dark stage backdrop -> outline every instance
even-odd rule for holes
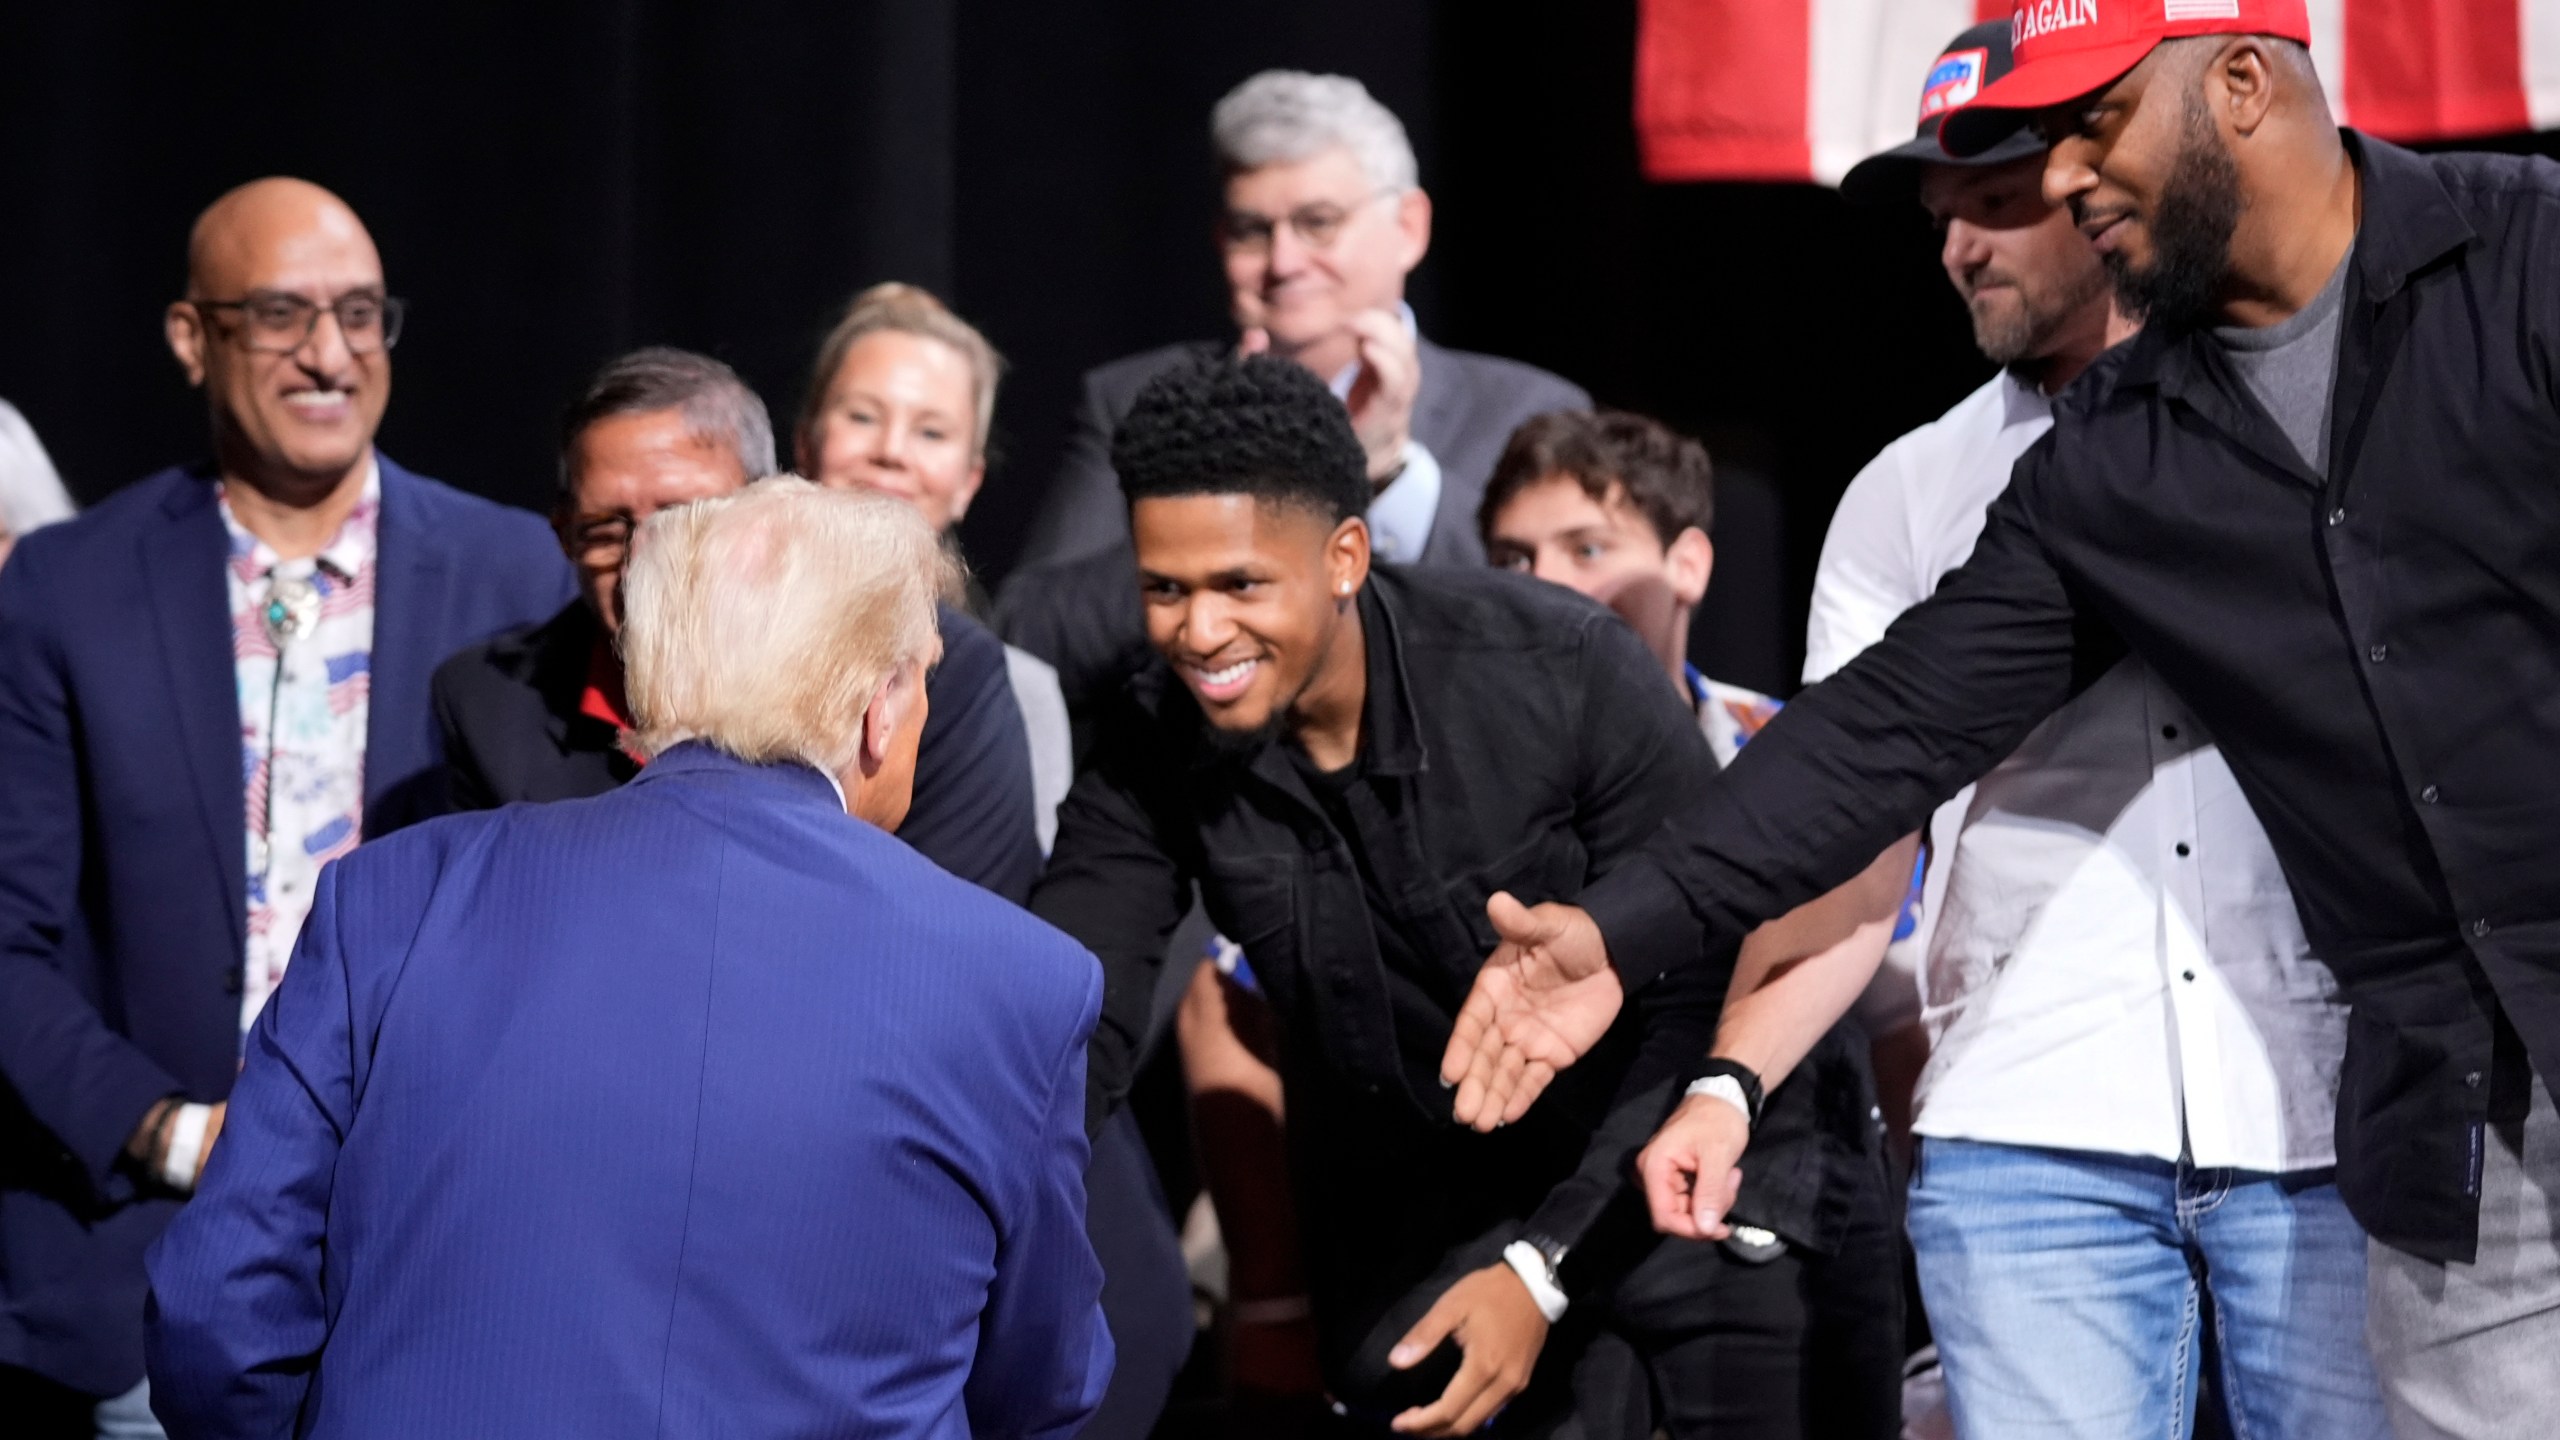
[[[1215,194],[1203,132],[1213,98],[1255,68],[1291,65],[1356,73],[1409,124],[1440,221],[1413,300],[1436,339],[1530,359],[1705,436],[1728,480],[1718,573],[1698,646],[1723,679],[1787,690],[1801,643],[1802,596],[1831,506],[1859,463],[1985,378],[1918,214],[1861,212],[1810,186],[1644,186],[1630,133],[1633,5],[1497,6],[1461,0],[1312,0],[1249,8],[1164,0],[642,3],[89,5],[0,0],[0,197],[0,394],[25,409],[83,501],[203,448],[204,416],[160,344],[160,309],[180,290],[185,226],[223,188],[265,172],[305,174],[344,193],[376,232],[394,289],[413,305],[382,443],[411,466],[520,505],[547,503],[557,408],[603,357],[646,342],[700,347],[735,363],[788,424],[815,340],[853,291],[891,277],[937,288],[1013,359],[998,418],[1000,462],[965,531],[973,560],[1000,578],[1048,472],[1081,369],[1127,351],[1224,327],[1208,227]]]

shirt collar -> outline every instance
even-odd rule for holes
[[[2417,274],[2479,238],[2457,208],[2428,159],[2405,149],[2342,127],[2341,141],[2362,182],[2362,215],[2350,254],[2350,299],[2360,294],[2365,303],[2377,306],[2395,297]],[[2196,363],[2190,347],[2214,344],[2208,333],[2170,335],[2147,328],[2130,341],[2117,384],[2124,386],[2155,385],[2173,394],[2195,374]]]
[[[1413,774],[1427,769],[1427,758],[1418,727],[1393,588],[1397,582],[1374,570],[1357,596],[1358,612],[1366,643],[1367,685],[1363,723],[1363,745],[1372,774]]]
[[[2003,370],[2003,429],[2049,420],[2052,415],[2052,399],[2038,386],[2023,379],[2014,373]]]
[[[379,456],[370,452],[358,502],[329,542],[313,558],[340,580],[352,580],[376,554],[381,496]],[[218,509],[229,539],[232,564],[247,578],[255,579],[271,572],[281,561],[272,548],[245,529],[236,519],[228,502],[226,481],[216,485]]]
[[[1407,441],[1402,470],[1384,488],[1375,492],[1366,513],[1377,558],[1388,562],[1408,563],[1420,560],[1427,548],[1444,488],[1444,476],[1435,456],[1418,442]]]

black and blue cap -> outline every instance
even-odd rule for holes
[[[2017,130],[1978,154],[1956,158],[1941,147],[1940,130],[1946,118],[2013,70],[2012,22],[2003,19],[1976,24],[1955,38],[1933,61],[1922,90],[1915,139],[1862,160],[1843,177],[1839,188],[1846,199],[1859,204],[1907,203],[1915,197],[1924,165],[1991,166],[2042,153],[2045,147],[2030,130]]]

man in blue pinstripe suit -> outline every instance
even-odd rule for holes
[[[291,968],[254,1029],[226,1128],[197,1196],[153,1252],[149,1354],[155,1408],[174,1436],[1070,1436],[1098,1402],[1112,1364],[1084,1222],[1083,1051],[1101,997],[1097,962],[1062,934],[927,862],[889,836],[907,806],[943,565],[934,536],[899,502],[779,480],[652,518],[626,580],[628,685],[650,764],[629,786],[599,798],[445,818],[371,845],[329,868]]]

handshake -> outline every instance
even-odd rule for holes
[[[1597,926],[1583,909],[1558,903],[1524,906],[1508,894],[1496,894],[1487,908],[1501,943],[1483,967],[1457,1019],[1440,1071],[1443,1084],[1455,1086],[1454,1118],[1482,1133],[1519,1119],[1550,1083],[1598,1042],[1617,1017],[1626,997]],[[1687,1096],[1645,1148],[1637,1162],[1654,1225],[1666,1235],[1714,1241],[1730,1234],[1726,1219],[1740,1185],[1739,1162],[1751,1136],[1751,1117],[1744,1108],[1712,1093]]]

